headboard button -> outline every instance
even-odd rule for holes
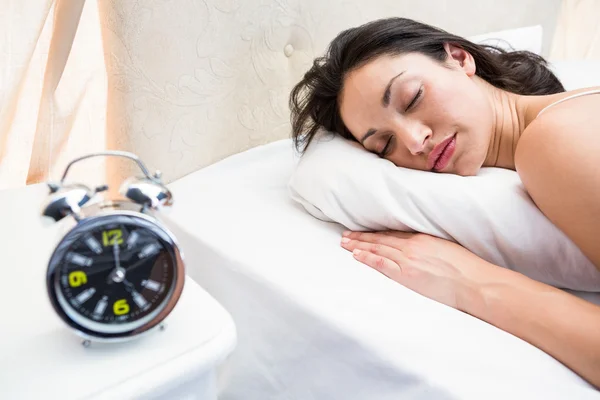
[[[284,53],[286,57],[290,57],[293,53],[294,52],[294,48],[291,44],[287,44],[284,48]]]

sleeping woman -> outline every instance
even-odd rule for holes
[[[481,167],[497,167],[515,170],[538,208],[580,248],[596,267],[600,269],[600,87],[566,92],[560,82],[547,67],[544,59],[530,52],[508,52],[489,46],[479,45],[434,27],[403,18],[392,18],[372,22],[340,33],[332,42],[325,56],[319,58],[292,91],[290,99],[294,141],[299,150],[304,151],[319,130],[324,129],[360,143],[366,151],[375,153],[401,167],[463,176],[476,175]],[[398,232],[345,232],[340,243],[358,260],[412,290],[488,322],[525,340],[550,354],[594,385],[600,388],[600,307],[553,287],[541,283],[514,271],[491,264],[455,243],[427,235]]]

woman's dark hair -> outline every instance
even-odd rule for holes
[[[500,89],[522,95],[542,95],[563,92],[565,89],[557,78],[547,67],[546,61],[540,56],[528,51],[506,51],[494,46],[476,44],[438,28],[405,18],[391,18],[378,20],[341,32],[331,43],[325,55],[316,59],[310,69],[293,89],[289,101],[291,113],[292,133],[296,149],[304,152],[320,129],[337,133],[348,139],[355,140],[344,124],[340,115],[338,101],[345,76],[351,71],[382,55],[398,55],[411,52],[422,53],[442,63],[447,59],[447,53],[443,44],[450,43],[462,48],[473,56],[476,66],[476,74],[492,85]]]

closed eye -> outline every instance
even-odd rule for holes
[[[386,143],[386,144],[382,150],[378,155],[383,158],[384,157],[387,155],[391,146],[391,142],[393,138],[393,136],[390,136]]]
[[[406,111],[408,111],[414,106],[421,96],[423,92],[423,87],[421,86],[414,98],[412,100],[406,108]]]

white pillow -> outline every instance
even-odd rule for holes
[[[577,60],[569,61],[559,60],[553,61],[551,60],[549,64],[550,68],[560,80],[567,91],[583,88],[596,86],[600,86],[600,60]]]
[[[516,172],[498,168],[483,168],[477,176],[465,177],[399,168],[392,163],[364,150],[359,144],[325,133],[314,140],[299,161],[289,183],[290,196],[315,217],[327,221],[339,223],[352,230],[384,230],[389,229],[420,232],[455,241],[489,262],[518,271],[532,278],[554,286],[581,291],[600,291],[600,273],[567,236],[551,223],[535,205],[526,192]]]
[[[493,32],[468,37],[467,39],[475,43],[493,45],[506,50],[527,50],[539,55],[542,53],[543,35],[543,28],[540,24],[534,26],[524,27]]]

